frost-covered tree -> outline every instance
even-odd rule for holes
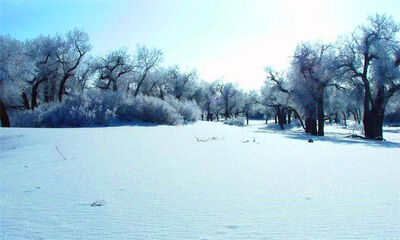
[[[262,104],[267,107],[274,109],[276,117],[281,129],[284,129],[284,124],[288,124],[287,123],[286,115],[287,116],[292,104],[292,91],[290,88],[288,80],[284,77],[284,73],[275,72],[272,68],[268,67],[265,70],[267,74],[266,81],[265,81],[261,91],[262,97]]]
[[[258,93],[254,90],[252,90],[250,91],[245,93],[243,96],[242,104],[243,112],[246,118],[246,123],[248,126],[249,122],[249,116],[251,115],[255,115],[255,114],[259,109],[260,97]]]
[[[58,98],[61,103],[67,83],[69,79],[73,78],[78,69],[80,65],[83,61],[85,56],[91,48],[88,35],[84,32],[76,29],[71,31],[66,34],[66,39],[62,44],[56,56],[59,62],[61,71],[61,77],[58,90]],[[82,75],[89,73],[84,71]],[[84,75],[82,81],[86,78]]]
[[[218,84],[217,88],[220,94],[223,108],[224,114],[225,119],[227,119],[240,108],[240,106],[242,94],[239,89],[237,85],[232,83],[224,83],[222,82]]]
[[[316,134],[314,127],[312,126],[311,134],[322,136],[324,135],[324,125],[325,117],[324,104],[327,88],[335,85],[334,83],[336,71],[335,56],[331,46],[318,43],[302,43],[297,48],[291,64],[292,72],[291,78],[293,90],[298,97],[296,102],[301,104],[308,114],[310,121],[314,121],[316,114],[318,122],[318,129]]]
[[[133,71],[133,67],[132,60],[128,53],[127,54],[127,49],[123,48],[118,50],[111,52],[104,57],[98,58],[93,66],[95,70],[98,75],[98,79],[96,85],[98,88],[105,89],[112,89],[113,91],[117,91],[121,83],[124,76]]]
[[[39,93],[42,92],[42,96],[41,101],[46,103],[54,101],[56,95],[58,80],[60,75],[59,70],[60,65],[57,56],[63,44],[63,39],[59,36],[54,37],[46,36],[40,36],[32,40],[29,40],[25,43],[26,47],[25,51],[27,56],[34,66],[31,70],[33,74],[33,78],[26,80],[30,84],[31,94],[31,109],[38,107],[38,101]]]
[[[25,54],[25,46],[23,42],[13,39],[8,36],[0,36],[0,106],[2,126],[10,126],[10,123],[7,110],[9,108],[17,108],[30,109],[30,105],[27,93],[29,85],[27,80],[32,79],[33,75],[31,72],[33,66],[32,63]]]
[[[137,77],[135,81],[136,85],[136,88],[134,94],[135,97],[140,93],[141,87],[145,81],[148,74],[162,62],[163,58],[163,54],[161,50],[154,48],[150,49],[145,47],[146,46],[138,46],[136,52],[135,60],[136,66],[136,71],[138,72]]]
[[[194,93],[196,89],[198,79],[197,75],[195,71],[185,72],[181,72],[179,68],[180,67],[175,66],[169,69],[168,69],[166,78],[167,80],[166,85],[167,93],[174,96],[179,100],[184,99],[188,99],[192,98]]]
[[[220,81],[215,81],[211,83],[202,81],[204,82],[200,82],[198,87],[196,91],[195,90],[194,98],[197,103],[200,107],[202,112],[202,116],[203,120],[204,118],[208,121],[213,121],[215,114],[217,118],[222,105],[219,103],[221,102],[218,89],[218,85],[220,84]]]
[[[368,23],[357,28],[355,32],[342,44],[339,60],[339,69],[342,70],[343,78],[353,81],[358,81],[363,87],[363,121],[365,137],[372,139],[383,139],[383,134],[382,129],[384,117],[385,109],[389,100],[396,92],[400,90],[400,72],[399,68],[400,62],[400,47],[398,33],[400,29],[398,24],[394,22],[392,18],[384,15],[377,15],[368,19]]]

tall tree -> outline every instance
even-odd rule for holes
[[[309,104],[311,115],[314,115],[314,106],[316,106],[316,112],[318,123],[317,135],[324,136],[324,129],[325,115],[324,106],[326,91],[327,88],[331,86],[339,86],[333,83],[335,79],[336,70],[334,62],[335,56],[331,46],[318,43],[303,43],[298,46],[292,62],[292,69],[297,76],[293,80],[297,83],[292,86],[296,91],[301,92],[303,96],[309,99]]]
[[[62,46],[57,54],[57,58],[61,66],[62,75],[61,78],[58,91],[58,98],[61,103],[62,97],[65,92],[65,87],[68,80],[73,77],[79,66],[82,62],[85,56],[90,49],[89,39],[86,33],[76,29],[71,31],[66,34],[66,39]]]
[[[149,49],[144,46],[137,48],[136,59],[137,66],[139,73],[139,77],[137,80],[136,89],[134,94],[135,98],[139,93],[141,87],[146,79],[146,77],[149,73],[150,71],[156,67],[162,62],[163,58],[163,54],[161,50],[155,48]]]
[[[99,75],[98,79],[97,86],[102,89],[109,89],[112,87],[112,91],[117,91],[122,77],[129,73],[133,71],[133,66],[131,58],[128,54],[126,49],[119,49],[108,54],[107,56],[99,58],[94,66],[94,68]]]
[[[342,46],[339,61],[338,68],[342,70],[343,76],[349,80],[358,81],[362,84],[364,97],[363,104],[363,121],[365,137],[372,139],[383,139],[383,134],[382,129],[386,105],[390,99],[396,92],[400,90],[400,72],[399,68],[400,62],[400,49],[399,40],[397,35],[400,29],[398,24],[394,22],[392,18],[384,15],[378,15],[368,18],[368,23],[358,28]]]
[[[43,98],[44,102],[52,101],[55,95],[58,75],[59,75],[59,63],[57,59],[57,54],[63,43],[62,38],[59,36],[54,37],[46,36],[40,36],[32,40],[26,41],[26,54],[29,59],[33,64],[32,73],[33,73],[33,77],[27,81],[31,86],[31,109],[38,107],[38,97],[40,92],[40,88],[44,83],[43,90]]]

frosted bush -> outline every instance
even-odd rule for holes
[[[73,99],[69,98],[64,100],[64,102],[56,104],[50,107],[47,111],[43,113],[43,117],[41,121],[41,126],[48,127],[80,127],[89,126],[93,124],[94,116],[94,111],[88,111],[88,107],[86,106],[87,102],[82,102],[82,104],[78,103],[79,99]]]
[[[183,123],[183,117],[172,107],[166,102],[160,99],[153,97],[140,95],[134,98],[126,99],[125,102],[120,105],[116,111],[116,115],[120,120],[129,121],[138,119],[143,121],[157,123],[162,124],[177,125]]]
[[[31,110],[19,111],[10,111],[9,114],[11,125],[13,127],[40,127],[44,110],[46,108],[44,104],[43,106],[32,111]]]
[[[161,124],[177,125],[185,122],[196,121],[200,115],[200,110],[195,102],[187,101],[181,102],[171,97],[167,102],[155,97],[138,95],[137,97],[127,97],[116,92],[97,90],[92,90],[82,94],[72,94],[61,102],[50,103],[52,105],[43,104],[33,110],[17,111],[10,112],[11,124],[16,127],[82,127],[104,125],[118,119],[125,121],[139,120]]]
[[[171,106],[182,116],[184,120],[188,122],[192,122],[197,121],[200,117],[201,113],[201,109],[200,108],[196,103],[195,101],[189,101],[185,100],[181,101],[172,96],[166,96],[165,101]]]
[[[106,124],[113,119],[115,119],[115,111],[117,107],[117,103],[120,101],[117,95],[110,93],[104,93],[100,94],[94,91],[90,93],[79,95],[74,95],[64,99],[64,101],[60,103],[52,103],[52,105],[44,104],[33,110],[28,110],[17,112],[10,114],[13,126],[18,127],[82,127],[96,125]]]
[[[246,118],[244,117],[238,117],[234,118],[231,118],[224,121],[224,124],[232,125],[237,126],[244,126],[246,121]]]
[[[88,102],[87,106],[89,111],[93,113],[92,119],[94,123],[100,125],[109,123],[112,120],[116,118],[115,113],[116,110],[122,101],[122,96],[117,92],[105,91],[99,90],[101,91],[92,91],[87,94],[87,98],[84,100]]]

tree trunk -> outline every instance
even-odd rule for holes
[[[46,76],[42,78],[41,79],[36,81],[34,85],[32,87],[31,103],[31,107],[32,111],[35,107],[38,107],[37,98],[39,92],[39,88],[40,84],[48,80],[47,76]]]
[[[383,113],[384,109],[374,109],[372,110],[364,113],[364,117],[363,121],[364,127],[365,137],[369,139],[372,139],[383,140],[383,129],[382,131],[383,125],[383,120],[384,116]]]
[[[317,135],[317,124],[315,119],[309,118],[305,120],[305,132],[315,136]]]
[[[66,76],[65,74],[60,83],[59,91],[58,92],[58,96],[59,102],[62,102],[62,96],[64,92],[65,86],[67,79],[71,76],[67,74]]]
[[[37,107],[38,107],[37,98],[38,94],[38,90],[39,84],[35,84],[32,88],[31,103],[31,108],[32,110]]]
[[[23,101],[24,105],[25,108],[29,110],[30,108],[29,101],[27,96],[25,92],[23,92],[21,96],[22,96]]]
[[[148,68],[146,68],[143,75],[138,84],[135,91],[134,96],[135,97],[138,95],[140,88],[144,81],[146,77],[147,73],[150,69]]]
[[[321,98],[317,100],[317,104],[318,124],[318,136],[324,136],[324,113],[323,98]]]
[[[343,112],[343,118],[344,126],[347,126],[347,117],[345,112]]]
[[[385,107],[384,94],[384,89],[382,85],[378,90],[375,101],[374,100],[370,110],[368,104],[364,105],[364,116],[363,120],[365,137],[369,139],[383,140],[383,130],[382,132]]]
[[[278,123],[282,131],[284,128],[284,124],[286,119],[284,115],[284,112],[278,105],[277,109],[277,113]]]
[[[229,105],[228,100],[226,97],[225,102],[225,111],[224,115],[225,119],[228,119],[230,114],[228,110]]]
[[[245,113],[246,121],[247,125],[249,125],[249,116],[248,112]]]
[[[10,122],[6,107],[5,106],[1,99],[0,100],[0,115],[1,123],[2,127],[10,127]]]
[[[339,123],[339,119],[338,114],[339,113],[335,112],[335,116],[334,120],[337,125]]]
[[[290,124],[291,124],[291,117],[292,111],[290,110],[288,110],[287,119],[287,123]]]

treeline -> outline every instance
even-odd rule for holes
[[[400,121],[400,48],[398,35],[399,27],[391,18],[383,15],[378,15],[369,18],[366,24],[357,28],[351,35],[341,37],[335,43],[310,42],[300,43],[293,54],[289,68],[283,72],[274,71],[271,67],[266,68],[266,80],[261,92],[255,91],[244,92],[235,84],[218,80],[210,83],[200,80],[195,71],[181,71],[178,66],[162,67],[163,53],[157,49],[138,46],[132,55],[127,49],[122,48],[101,56],[89,56],[91,48],[87,34],[76,29],[61,36],[40,36],[32,40],[19,41],[8,36],[0,36],[0,105],[2,126],[84,126],[109,124],[113,121],[131,121],[137,119],[151,122],[175,125],[200,119],[210,121],[244,116],[247,120],[251,118],[273,118],[282,128],[294,118],[301,124],[307,133],[323,136],[326,121],[346,124],[347,119],[351,118],[363,125],[366,138],[383,139],[382,128],[384,121]]]
[[[40,36],[30,40],[20,41],[7,36],[0,36],[0,101],[2,126],[31,127],[59,127],[63,126],[76,127],[109,124],[114,121],[131,121],[135,120],[174,125],[194,121],[198,119],[217,120],[222,113],[227,118],[234,115],[238,116],[240,112],[249,112],[246,102],[247,95],[234,84],[217,81],[210,84],[199,79],[195,71],[181,71],[178,66],[162,67],[163,53],[157,49],[138,46],[133,54],[129,54],[128,49],[122,48],[101,56],[89,56],[91,48],[87,33],[76,29],[64,35],[50,36]]]

